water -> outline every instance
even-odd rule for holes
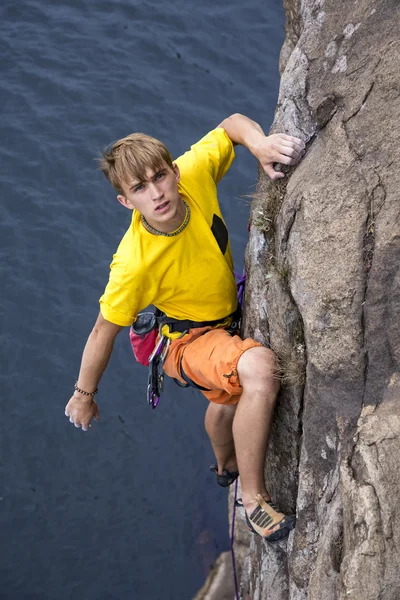
[[[0,100],[1,138],[0,154],[1,360],[1,560],[0,600],[189,600],[197,592],[219,552],[228,549],[227,492],[217,487],[207,468],[214,459],[202,424],[207,402],[196,390],[181,391],[170,382],[157,410],[152,412],[145,403],[146,369],[133,363],[126,330],[120,334],[98,396],[102,419],[86,435],[69,424],[63,413],[78,370],[82,348],[95,319],[113,253],[130,220],[93,160],[103,146],[135,130],[161,138],[176,157],[233,111],[247,114],[268,129],[276,101],[278,83],[277,60],[283,37],[283,9],[271,0],[220,2],[93,1],[3,0],[0,9],[0,45],[1,55]],[[244,195],[251,193],[256,179],[256,161],[243,149],[238,149],[238,159],[220,187],[220,201],[230,230],[236,268],[241,269],[247,234],[248,204]]]

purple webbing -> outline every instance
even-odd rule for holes
[[[239,596],[237,580],[237,576],[235,559],[234,548],[234,539],[235,523],[238,479],[236,479],[235,484],[234,498],[233,507],[232,517],[231,534],[231,552],[233,572],[234,579],[235,593],[235,600],[239,600]],[[234,273],[235,276],[238,294],[238,303],[242,308],[245,285],[246,277],[245,267],[241,275]]]
[[[246,276],[245,268],[244,268],[241,276],[236,272],[234,273],[236,281],[237,288],[238,294],[238,301],[240,306],[242,307],[243,302],[244,290],[245,286]]]
[[[236,507],[237,493],[238,483],[238,479],[236,479],[235,486],[234,498],[232,518],[231,535],[231,551],[233,571],[234,578],[235,592],[235,600],[239,600],[238,588],[237,581],[237,577],[235,560],[234,547],[233,548],[234,540],[234,529],[235,523]]]

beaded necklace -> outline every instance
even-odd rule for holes
[[[147,221],[143,215],[141,215],[141,219],[142,223],[146,230],[153,234],[168,237],[173,237],[179,234],[187,225],[190,219],[190,208],[188,204],[183,200],[182,200],[186,208],[186,213],[185,218],[179,228],[172,232],[168,233],[160,231],[150,225]]]

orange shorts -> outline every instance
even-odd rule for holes
[[[251,348],[261,346],[261,344],[250,338],[243,340],[237,335],[232,336],[224,329],[213,329],[207,327],[190,330],[188,334],[171,342],[164,365],[164,370],[167,375],[185,384],[185,380],[181,377],[181,366],[188,378],[198,385],[207,389],[201,391],[209,401],[220,404],[235,404],[239,401],[242,391],[237,372],[237,363],[243,352]]]

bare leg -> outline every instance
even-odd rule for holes
[[[208,434],[217,461],[218,469],[218,474],[222,474],[223,470],[227,470],[231,472],[237,470],[237,465],[235,449],[233,438],[232,427],[237,405],[225,405],[215,404],[210,402],[206,412],[205,421],[205,428]]]
[[[264,464],[274,405],[279,388],[279,382],[275,373],[275,358],[273,352],[265,348],[257,347],[245,351],[240,358],[237,366],[239,377],[243,390],[237,409],[233,424],[233,433],[237,456],[242,488],[243,504],[249,516],[256,507],[255,496],[260,493],[264,498],[269,499],[264,480]]]

